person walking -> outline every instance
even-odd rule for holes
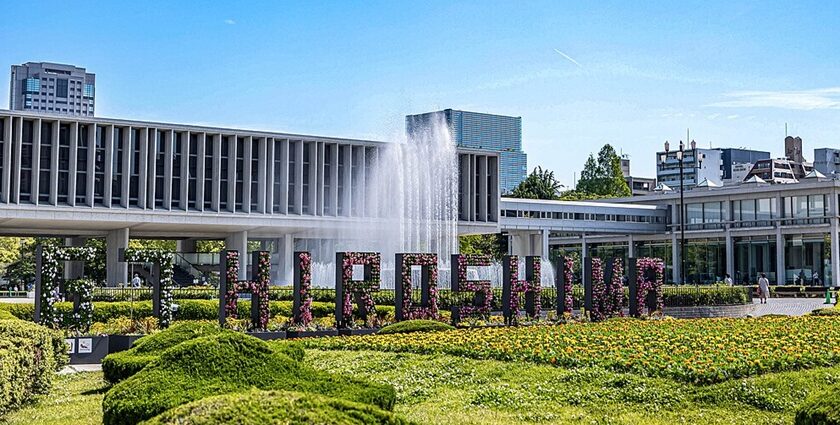
[[[769,281],[766,277],[766,273],[761,273],[761,276],[758,281],[759,296],[761,304],[766,304],[769,297],[770,290],[769,285]]]
[[[139,274],[135,273],[133,278],[131,282],[133,288],[140,288],[141,286],[141,280],[139,276]]]
[[[733,280],[729,274],[727,273],[725,276],[724,282],[726,286],[732,287],[733,285]]]

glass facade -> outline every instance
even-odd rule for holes
[[[829,269],[830,269],[830,237],[822,234],[806,235],[791,235],[785,236],[785,280],[787,284],[816,285],[832,284]]]
[[[502,194],[511,192],[527,175],[527,156],[522,150],[522,140],[521,117],[515,117],[448,109],[442,111],[406,116],[406,128],[409,135],[421,133],[432,123],[442,117],[450,128],[453,139],[457,146],[498,152],[500,157],[499,170],[499,183]]]
[[[721,238],[711,238],[709,239],[697,239],[687,240],[685,244],[685,251],[686,283],[697,284],[705,284],[719,282],[723,281],[726,271],[725,241]]]
[[[734,271],[733,282],[740,284],[757,284],[760,273],[765,273],[771,282],[777,282],[776,269],[777,271],[776,252],[776,241],[775,236],[758,236],[754,237],[743,237],[734,239]]]

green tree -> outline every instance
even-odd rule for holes
[[[481,234],[479,235],[465,235],[459,237],[459,253],[466,255],[471,255],[475,254],[482,255],[489,255],[495,260],[500,260],[505,254],[507,250],[505,238],[500,234]]]
[[[516,198],[554,200],[559,199],[559,195],[560,191],[563,186],[555,177],[552,171],[537,166],[513,191],[510,196]]]
[[[603,197],[607,198],[618,197],[626,197],[632,195],[621,170],[620,158],[612,146],[606,143],[602,148],[597,155],[590,155],[585,164],[576,188],[576,192],[579,192],[581,197]]]

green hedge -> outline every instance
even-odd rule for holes
[[[134,375],[144,367],[159,357],[162,352],[185,341],[222,332],[221,328],[214,322],[187,322],[175,324],[167,330],[147,336],[141,338],[128,350],[111,354],[102,359],[102,367],[105,379],[113,384]]]
[[[438,321],[430,320],[409,320],[388,325],[378,331],[379,334],[393,334],[402,333],[423,332],[436,331],[455,330],[453,326]]]
[[[795,425],[840,425],[840,386],[835,386],[833,389],[813,394],[807,398],[800,407],[795,416]]]
[[[210,396],[247,390],[253,388],[309,392],[339,397],[352,401],[371,404],[389,410],[393,407],[396,396],[392,387],[352,378],[333,375],[311,369],[285,355],[274,352],[268,344],[256,338],[243,334],[227,332],[213,336],[204,337],[184,342],[163,352],[159,358],[134,375],[111,387],[103,399],[103,421],[105,425],[132,424],[149,419],[174,407]]]
[[[67,364],[66,345],[62,334],[39,325],[21,320],[0,320],[0,417],[10,410],[14,409],[31,400],[33,396],[47,393],[56,371]]]
[[[105,323],[113,319],[121,317],[132,317],[139,318],[152,316],[152,301],[145,301],[129,302],[121,301],[119,302],[94,302],[93,321]],[[218,321],[219,300],[178,300],[176,303],[179,307],[174,320],[197,320]],[[0,311],[5,310],[18,318],[31,321],[34,317],[34,304],[0,304]],[[271,301],[270,306],[270,315],[292,317],[292,301]],[[332,317],[335,313],[334,304],[313,302],[311,307],[313,318]],[[56,309],[65,319],[59,324],[63,328],[69,327],[72,314],[72,303],[68,302],[56,303]],[[238,302],[237,309],[240,317],[250,317],[250,301],[243,300]],[[392,316],[394,312],[394,306],[377,306],[377,312],[380,317]]]
[[[221,423],[229,423],[233,417],[238,425],[288,424],[341,425],[407,425],[411,423],[391,413],[369,405],[312,394],[283,391],[266,391],[252,390],[248,392],[209,397],[174,408],[146,422],[145,425],[174,425],[178,424],[203,425],[213,425]]]
[[[20,320],[10,312],[9,311],[0,309],[0,320]]]

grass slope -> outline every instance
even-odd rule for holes
[[[325,351],[308,350],[304,363],[332,372],[364,377],[373,381],[391,384],[398,390],[395,410],[413,422],[428,424],[567,424],[609,423],[614,424],[663,424],[686,423],[723,424],[791,424],[798,408],[809,395],[832,387],[840,378],[840,367],[771,374],[706,386],[698,386],[662,378],[653,378],[592,367],[569,369],[526,363],[468,359],[445,355],[426,355],[364,351]]]

